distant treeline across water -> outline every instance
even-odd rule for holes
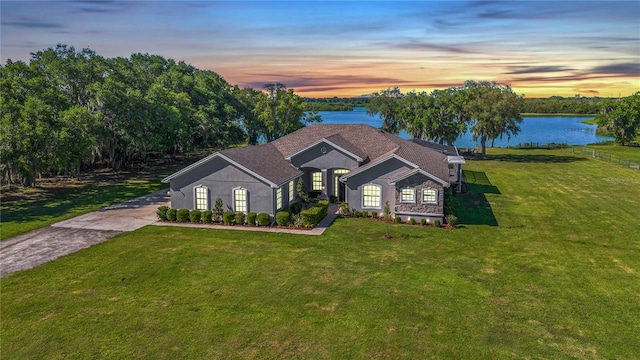
[[[536,144],[543,145],[552,144],[585,145],[598,142],[613,140],[613,138],[596,134],[597,126],[583,123],[584,120],[592,119],[592,116],[525,116],[520,124],[521,130],[518,135],[509,138],[505,137],[496,139],[493,145],[489,142],[486,146],[507,147],[528,144]],[[322,123],[333,124],[367,124],[374,127],[381,127],[382,119],[376,115],[368,115],[363,107],[356,107],[351,111],[322,111],[318,113],[322,118]],[[453,143],[458,147],[464,149],[480,147],[479,142],[475,141],[471,132],[467,131]],[[410,138],[406,132],[401,132],[400,137]]]
[[[555,96],[547,98],[525,98],[524,101],[523,113],[536,114],[577,114],[592,115],[600,112],[601,103],[608,99],[596,97],[574,97],[568,98]],[[308,110],[313,111],[351,111],[355,108],[359,107],[363,107],[369,102],[370,96],[364,96],[355,98],[340,98],[336,97],[330,98],[303,98]]]

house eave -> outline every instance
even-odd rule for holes
[[[178,171],[168,176],[161,180],[162,183],[168,183],[172,180],[183,175],[200,166],[206,163],[219,156],[220,154],[218,151],[204,158]]]
[[[450,185],[449,181],[445,181],[419,168],[416,168],[411,171],[400,176],[389,181],[389,185],[396,185],[396,183],[407,178],[419,173],[433,180],[438,183],[444,187],[449,187]]]
[[[339,180],[342,182],[346,181],[346,179],[354,175],[356,175],[378,165],[387,161],[394,158],[403,162],[412,168],[420,169],[416,164],[415,164],[395,154],[391,154],[374,162],[369,163],[350,172],[340,177]]]
[[[185,174],[197,168],[218,157],[226,161],[236,167],[246,172],[270,186],[272,188],[279,188],[278,184],[277,184],[248,168],[228,157],[218,152],[212,154],[189,166],[161,180],[162,183],[168,183],[172,180]],[[300,174],[295,175],[300,177]]]

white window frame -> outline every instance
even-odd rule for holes
[[[233,198],[234,212],[241,212],[245,213],[245,214],[249,212],[249,202],[248,200],[249,196],[249,192],[246,188],[240,187],[238,187],[233,189]],[[244,206],[244,210],[239,209],[238,204],[238,198],[236,192],[239,191],[243,191],[244,193]]]
[[[293,202],[295,199],[295,184],[294,180],[291,180],[289,183],[289,203]]]
[[[425,204],[437,204],[438,202],[438,198],[439,194],[437,189],[431,188],[426,188],[422,190],[422,203]],[[428,191],[433,191],[434,193],[434,201],[425,201],[425,193]]]
[[[282,188],[280,187],[275,190],[275,198],[276,210],[280,210],[282,207],[283,202],[282,201]]]
[[[312,182],[311,190],[314,191],[321,191],[323,190],[322,171],[318,171],[316,172],[312,172],[311,175],[311,184]],[[319,176],[319,178],[315,177]]]
[[[194,209],[197,209],[202,211],[210,209],[209,204],[209,191],[208,187],[201,185],[199,185],[194,187]],[[202,198],[198,196],[199,194],[199,190],[203,190],[204,192],[204,207],[199,207],[199,202]]]
[[[403,203],[413,203],[417,202],[415,200],[416,192],[414,188],[406,187],[400,189],[400,202]]]
[[[363,185],[362,190],[362,208],[365,209],[381,209],[382,199],[382,186],[377,184],[375,184],[369,183],[371,184],[367,184]],[[378,192],[377,199],[378,197],[377,205],[367,205],[367,201],[365,200],[366,196],[376,196],[374,195],[366,194],[368,186],[369,187],[377,188]]]

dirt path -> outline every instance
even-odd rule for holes
[[[28,269],[79,250],[104,241],[122,232],[131,231],[156,222],[155,210],[158,206],[170,203],[166,189],[122,203],[117,204],[36,230],[0,242],[0,277],[15,271]]]

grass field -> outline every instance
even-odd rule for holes
[[[470,160],[465,167],[470,193],[456,196],[460,221],[459,230],[447,230],[405,225],[390,225],[391,240],[384,240],[385,225],[364,219],[339,219],[320,237],[297,235],[150,226],[27,271],[12,274],[0,279],[2,301],[0,330],[3,359],[60,358],[238,358],[242,359],[287,358],[329,358],[574,359],[637,359],[640,354],[640,228],[640,173],[608,163],[555,150],[488,150],[492,160]]]
[[[187,163],[194,162],[193,157],[181,161],[155,167],[153,172],[148,171],[122,172],[114,173],[100,170],[76,180],[65,179],[61,180],[49,179],[42,181],[34,188],[3,187],[0,208],[2,216],[0,224],[0,240],[2,240],[67,219],[117,203],[154,192],[169,186],[160,182],[162,178],[183,167]]]
[[[623,146],[617,145],[610,143],[604,144],[591,144],[586,146],[591,149],[595,149],[603,153],[609,154],[621,158],[631,160],[640,161],[640,147]]]

